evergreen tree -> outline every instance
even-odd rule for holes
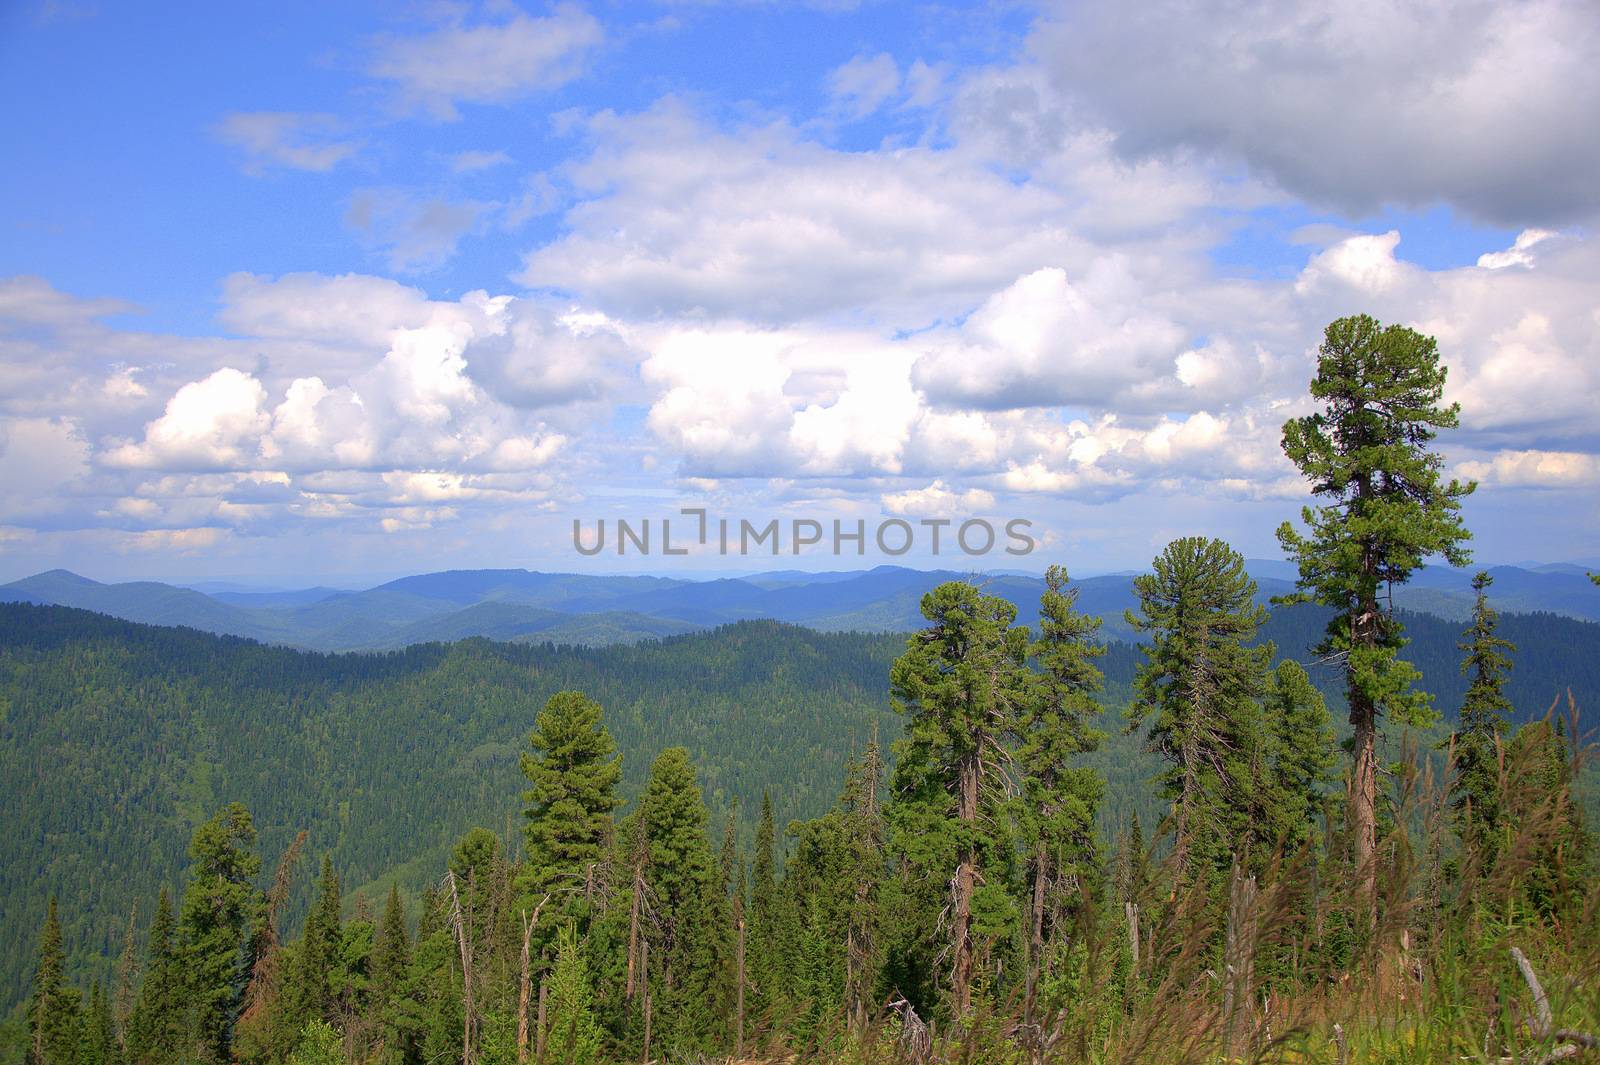
[[[1249,758],[1261,742],[1258,700],[1263,694],[1272,645],[1248,646],[1267,612],[1254,601],[1256,586],[1244,571],[1244,559],[1220,540],[1191,537],[1173,541],[1154,561],[1153,572],[1133,579],[1140,613],[1127,612],[1128,624],[1151,637],[1143,649],[1147,661],[1137,671],[1131,715],[1135,722],[1151,721],[1147,744],[1168,766],[1158,778],[1163,796],[1171,803],[1175,869],[1180,883],[1202,882],[1217,886],[1237,850],[1248,851],[1250,839],[1262,829],[1250,821],[1256,771]]]
[[[1382,713],[1417,726],[1430,720],[1428,696],[1411,688],[1419,673],[1397,655],[1405,643],[1400,623],[1383,604],[1383,590],[1406,581],[1432,555],[1442,555],[1451,565],[1465,565],[1467,532],[1460,514],[1460,502],[1476,485],[1442,480],[1443,456],[1428,449],[1438,430],[1458,425],[1459,405],[1441,405],[1446,376],[1434,339],[1363,315],[1339,319],[1327,327],[1310,389],[1321,409],[1284,424],[1282,447],[1324,503],[1303,509],[1304,535],[1285,522],[1277,535],[1286,552],[1299,563],[1299,586],[1307,596],[1335,611],[1318,654],[1341,657],[1354,736],[1348,816],[1353,858],[1371,919],[1376,907],[1377,727]]]
[[[529,739],[530,751],[521,755],[521,768],[530,785],[523,795],[526,860],[517,886],[523,895],[538,899],[548,892],[554,896],[542,913],[541,928],[560,928],[568,917],[577,921],[580,933],[586,928],[596,868],[603,858],[613,835],[613,813],[620,804],[615,791],[621,774],[621,758],[604,723],[601,706],[580,693],[566,690],[549,698]]]
[[[1334,733],[1324,699],[1302,666],[1291,659],[1282,660],[1270,676],[1265,702],[1267,761],[1256,780],[1263,797],[1257,805],[1261,838],[1290,852],[1316,838],[1324,801],[1337,758]]]
[[[710,1048],[719,1042],[718,1022],[725,1010],[718,996],[723,930],[718,921],[718,879],[707,830],[708,816],[687,750],[675,746],[662,752],[655,761],[638,809],[648,836],[652,920],[648,923],[650,982],[662,1049],[684,1054]]]
[[[924,596],[920,607],[930,626],[913,636],[891,670],[891,690],[897,711],[911,718],[897,749],[894,789],[897,848],[930,884],[952,884],[947,922],[950,1006],[957,1016],[969,1010],[980,949],[1010,937],[1019,916],[1007,889],[1012,848],[1004,818],[1005,789],[999,771],[1021,726],[1032,684],[1027,669],[1028,630],[1014,626],[1015,606],[963,582],[946,582]]]
[[[260,860],[253,850],[257,838],[250,814],[242,805],[233,802],[196,829],[189,852],[195,866],[184,895],[179,921],[178,955],[182,969],[185,998],[191,1009],[191,1034],[202,1057],[218,1065],[229,1060],[232,1028],[251,965],[244,948],[262,912],[262,895],[253,882],[260,870]]]
[[[779,904],[776,871],[776,832],[770,795],[763,790],[760,816],[757,827],[753,860],[747,944],[748,972],[751,985],[746,994],[747,1013],[758,1018],[769,1014],[779,1001],[782,983],[780,956]]]
[[[545,1038],[546,1060],[564,1065],[594,1065],[600,1054],[601,1031],[594,1014],[587,964],[573,928],[569,923],[559,930],[556,942],[556,960],[549,984],[547,1029]]]
[[[82,1049],[80,1059],[83,1065],[113,1065],[115,1058],[115,1042],[110,1001],[103,984],[96,978],[91,985],[88,1013],[84,1019]]]
[[[410,947],[400,892],[397,884],[391,887],[381,919],[373,953],[372,966],[372,998],[375,1007],[382,1012],[400,991],[409,965]]]
[[[176,1060],[181,1053],[186,1023],[183,975],[178,958],[174,916],[167,888],[162,887],[149,935],[145,973],[128,1027],[128,1057],[132,1065],[153,1065]]]
[[[1076,612],[1077,589],[1070,588],[1064,567],[1049,566],[1040,609],[1040,636],[1030,649],[1039,671],[1015,761],[1022,779],[1017,808],[1028,873],[1026,892],[1029,998],[1041,972],[1047,942],[1053,939],[1057,926],[1070,918],[1098,867],[1094,822],[1105,785],[1095,769],[1073,764],[1074,758],[1098,748],[1104,736],[1092,724],[1102,709],[1096,698],[1104,677],[1094,663],[1106,649],[1094,641],[1102,620]]]
[[[341,930],[341,887],[330,856],[324,855],[321,866],[317,896],[307,917],[299,944],[294,956],[294,966],[287,996],[290,1025],[297,1032],[314,1019],[331,1020],[333,997],[330,978],[340,950]]]
[[[46,919],[40,934],[37,965],[27,1012],[29,1032],[28,1065],[76,1065],[80,1062],[83,1037],[80,994],[66,982],[65,955],[56,901],[53,895],[49,903]]]
[[[137,925],[137,902],[130,907],[123,948],[117,964],[111,1006],[115,1044],[115,1060],[124,1063],[128,1061],[128,1042],[130,1021],[137,1001],[139,980],[139,969],[135,940],[135,932]]]
[[[1471,621],[1458,648],[1466,652],[1460,671],[1471,679],[1460,712],[1458,726],[1450,741],[1454,748],[1456,767],[1452,804],[1462,840],[1475,851],[1482,866],[1492,865],[1495,857],[1495,845],[1501,813],[1500,759],[1501,741],[1512,706],[1503,693],[1515,646],[1496,635],[1499,615],[1488,603],[1487,591],[1493,581],[1488,572],[1478,572],[1471,582],[1476,595]]]

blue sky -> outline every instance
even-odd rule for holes
[[[1082,571],[1141,567],[1170,536],[1203,531],[1270,557],[1273,527],[1306,500],[1276,445],[1282,420],[1301,411],[1322,325],[1361,310],[1438,336],[1464,426],[1441,441],[1452,471],[1483,483],[1467,509],[1485,561],[1600,557],[1596,210],[1600,210],[1600,151],[1585,131],[1600,105],[1600,12],[1576,0],[1342,8],[1168,3],[1130,21],[1114,3],[991,4],[136,5],[19,2],[0,8],[0,155],[0,524],[0,578],[62,565],[96,577],[254,575],[267,584],[485,565],[557,569],[751,569],[747,560],[582,559],[569,544],[572,519],[662,517],[685,505],[751,518],[1029,517],[1044,534],[1037,556]],[[783,557],[781,564],[833,569],[832,557]]]

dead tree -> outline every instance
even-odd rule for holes
[[[547,893],[535,908],[530,918],[525,910],[520,913],[523,930],[520,959],[520,977],[517,1041],[519,1063],[526,1063],[528,1040],[528,1013],[530,994],[530,973],[531,963],[530,952],[531,936],[537,924],[540,912],[551,896]],[[541,999],[544,985],[541,980]],[[540,1026],[542,1036],[542,1018]]]

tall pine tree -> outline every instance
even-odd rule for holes
[[[1158,781],[1172,808],[1173,854],[1179,882],[1218,884],[1235,854],[1259,829],[1248,817],[1255,775],[1248,753],[1259,744],[1260,714],[1257,700],[1263,695],[1271,645],[1249,646],[1267,612],[1253,600],[1258,588],[1245,572],[1243,558],[1220,540],[1192,537],[1173,541],[1154,561],[1153,572],[1133,579],[1140,611],[1126,614],[1130,626],[1151,638],[1143,647],[1146,660],[1137,671],[1131,712],[1135,721],[1151,721],[1147,746],[1167,764]]]
[[[924,596],[920,606],[929,626],[913,636],[891,670],[891,690],[897,711],[910,718],[898,747],[894,781],[897,848],[918,876],[933,884],[950,884],[947,950],[949,999],[952,1012],[960,1016],[970,1009],[980,950],[1012,933],[1019,915],[1006,887],[1013,848],[1004,815],[1006,788],[1001,771],[1023,721],[1032,685],[1026,666],[1029,645],[1027,629],[1014,626],[1016,607],[965,582],[946,582]]]
[[[1412,689],[1418,671],[1398,657],[1404,642],[1401,625],[1386,605],[1385,590],[1404,582],[1434,554],[1454,565],[1467,564],[1466,532],[1459,503],[1476,486],[1442,479],[1443,457],[1429,448],[1438,430],[1458,425],[1459,406],[1441,404],[1447,374],[1433,338],[1362,315],[1338,319],[1327,326],[1310,392],[1320,409],[1284,424],[1282,442],[1285,453],[1308,480],[1321,505],[1303,508],[1304,534],[1285,521],[1277,533],[1284,550],[1299,564],[1299,587],[1310,598],[1336,611],[1317,653],[1338,658],[1344,665],[1350,720],[1354,730],[1348,816],[1353,858],[1370,921],[1376,914],[1377,736],[1379,716],[1387,714],[1414,725],[1426,724],[1432,714],[1427,696]]]

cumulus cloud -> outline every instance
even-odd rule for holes
[[[326,172],[356,153],[360,146],[356,141],[337,139],[338,122],[330,115],[256,111],[229,114],[218,127],[217,134],[222,141],[240,150],[244,154],[246,172],[258,173],[271,166],[314,172]]]
[[[1536,0],[1515,4],[1408,0],[1398,3],[1203,3],[1162,0],[1134,20],[1113,0],[1057,4],[1036,32],[1033,49],[1061,86],[1115,132],[1120,149],[1135,157],[1192,149],[1242,161],[1294,194],[1360,216],[1388,203],[1419,207],[1448,201],[1489,222],[1513,226],[1589,219],[1600,206],[1600,142],[1585,134],[1600,106],[1600,71],[1591,60],[1600,48],[1600,8],[1586,0]]]
[[[146,427],[144,440],[115,447],[102,457],[107,466],[204,470],[233,467],[252,460],[257,440],[271,422],[265,408],[267,394],[259,381],[249,374],[227,366],[198,381],[186,384],[168,401],[163,415]]]
[[[923,488],[883,494],[882,502],[885,509],[893,514],[923,517],[949,516],[984,512],[994,507],[995,499],[991,492],[975,488],[964,490],[953,488],[939,479]]]
[[[502,21],[457,21],[412,38],[392,36],[378,41],[370,72],[376,77],[396,83],[403,102],[447,121],[459,117],[458,104],[503,104],[538,91],[558,88],[581,74],[590,55],[603,39],[602,26],[590,15],[574,5],[560,5],[547,16],[535,17],[518,11]]]
[[[1600,483],[1600,456],[1576,452],[1521,450],[1502,452],[1486,460],[1471,460],[1458,463],[1456,470],[1459,476],[1484,483],[1511,487],[1564,488],[1590,487]]]

